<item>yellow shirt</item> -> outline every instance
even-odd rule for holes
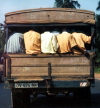
[[[45,33],[41,34],[41,52],[46,53],[56,53],[56,52],[58,48],[57,40],[56,36],[52,33],[48,32],[43,32]]]
[[[41,41],[40,34],[36,32],[31,30],[31,31],[24,33],[24,40],[26,52],[26,54],[39,54],[41,51]]]
[[[77,44],[79,48],[83,49],[81,50],[86,50],[85,46],[85,42],[86,43],[90,44],[91,42],[91,37],[86,35],[82,33],[78,33],[74,32],[75,33],[72,33],[73,38],[74,37]],[[78,51],[74,51],[74,53],[80,53]]]
[[[70,33],[66,32],[62,32],[62,34],[57,35],[57,37],[59,48],[58,52],[61,53],[73,52],[71,50],[72,47],[76,46],[76,43],[74,39]]]

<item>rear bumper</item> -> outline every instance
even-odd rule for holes
[[[63,89],[80,88],[90,87],[94,84],[94,80],[93,79],[91,80],[83,80],[73,81],[75,80],[71,81],[54,81],[50,80],[38,81],[20,81],[14,82],[13,80],[7,81],[9,83],[6,83],[9,88],[25,89],[56,89],[60,88]]]
[[[90,82],[86,80],[82,81],[81,80],[79,81],[54,81],[53,84],[55,88],[76,88],[85,87],[89,87],[90,86]]]

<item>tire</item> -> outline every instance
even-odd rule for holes
[[[28,92],[21,90],[20,91],[16,89],[12,89],[12,94],[11,92],[12,97],[11,95],[12,99],[12,108],[28,108],[30,104],[30,96]]]
[[[86,87],[88,88],[81,88],[77,89],[74,93],[75,97],[79,98],[78,99],[91,100],[91,92],[90,87]]]
[[[80,90],[80,96],[84,99],[90,100],[91,98],[91,94],[90,87],[86,88],[82,88],[84,89]]]

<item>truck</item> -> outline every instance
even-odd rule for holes
[[[75,9],[65,8],[40,8],[36,9],[22,10],[20,11],[12,12],[5,14],[5,27],[6,41],[8,40],[11,33],[18,32],[24,33],[29,30],[37,30],[41,34],[43,29],[48,30],[52,30],[56,28],[63,29],[61,28],[66,28],[69,30],[78,30],[86,34],[92,38],[91,44],[87,44],[85,45],[86,49],[89,53],[90,56],[73,54],[42,54],[44,53],[39,54],[31,55],[23,53],[14,53],[16,54],[8,53],[4,53],[4,67],[5,85],[9,88],[11,89],[12,104],[13,108],[17,108],[19,107],[23,108],[27,107],[30,103],[30,96],[34,96],[35,97],[41,94],[49,96],[52,95],[56,95],[60,93],[62,94],[66,94],[73,93],[74,96],[82,98],[90,99],[91,93],[91,87],[94,86],[95,82],[94,72],[95,54],[95,46],[94,48],[95,40],[95,13],[91,11]]]
[[[3,82],[3,64],[0,64],[0,83]]]

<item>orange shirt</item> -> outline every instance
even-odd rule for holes
[[[71,52],[71,48],[77,45],[76,44],[76,43],[74,39],[70,33],[66,32],[62,32],[62,34],[57,35],[57,39],[59,47],[58,52],[60,53],[64,53]]]
[[[88,36],[82,33],[78,33],[74,32],[75,33],[72,33],[73,38],[74,37],[77,44],[79,48],[83,49],[81,50],[86,50],[85,46],[85,42],[86,43],[90,44],[91,42],[91,36]],[[73,52],[76,53],[80,53],[77,51]]]
[[[30,30],[29,32],[24,33],[24,40],[26,52],[26,54],[39,54],[41,51],[41,43],[40,34],[34,31]]]

